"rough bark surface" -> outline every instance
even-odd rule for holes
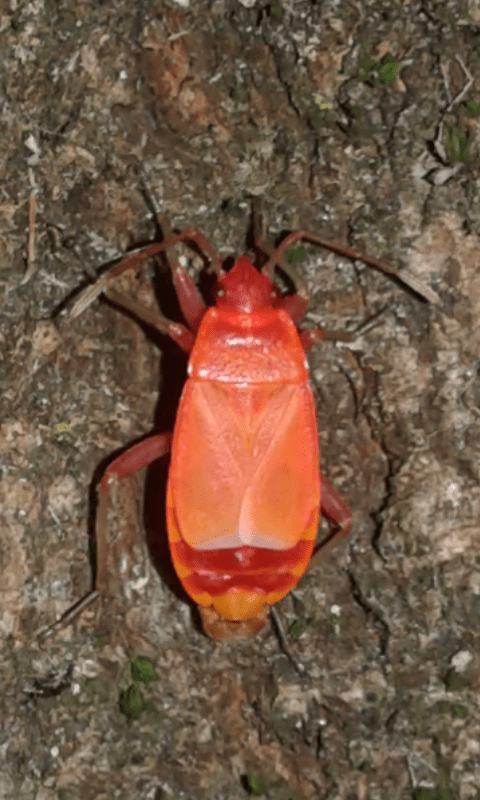
[[[0,797],[27,800],[142,798],[150,800],[243,800],[254,790],[273,800],[469,800],[480,798],[480,605],[479,518],[480,185],[479,148],[480,13],[477,2],[339,2],[239,0],[72,2],[65,0],[0,1],[2,72],[0,239],[0,521],[1,673]],[[149,470],[145,482],[126,482],[111,501],[111,595],[40,647],[35,635],[92,587],[95,484],[112,455],[147,433],[171,429],[186,367],[176,348],[100,300],[75,321],[67,319],[68,302],[99,266],[157,235],[153,211],[167,211],[175,230],[194,225],[226,256],[245,252],[251,195],[261,197],[270,238],[300,227],[355,246],[399,266],[430,300],[363,266],[309,245],[299,266],[313,294],[306,322],[357,334],[351,345],[324,343],[310,357],[324,470],[355,512],[352,537],[317,563],[278,609],[292,659],[283,652],[272,626],[248,642],[218,643],[206,639],[169,566],[163,523],[166,464]],[[166,267],[124,277],[120,284],[142,301],[180,319]],[[136,720],[127,720],[120,699],[132,684],[130,661],[139,654],[151,658],[158,678],[140,689],[149,704]],[[200,259],[189,254],[189,263],[208,292],[209,282]],[[387,53],[402,65],[396,77],[383,70]],[[28,245],[31,198],[36,204],[36,222]]]

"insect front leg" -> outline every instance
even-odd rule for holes
[[[408,288],[427,301],[440,306],[440,298],[429,287],[424,285],[415,275],[405,268],[400,271],[383,260],[373,257],[337,242],[332,241],[306,231],[294,231],[285,237],[281,243],[271,254],[262,271],[269,275],[276,263],[281,263],[280,258],[300,240],[305,240],[319,245],[329,250],[352,260],[358,260],[378,271],[391,276],[404,287]]]
[[[382,260],[370,256],[336,242],[325,239],[315,234],[310,233],[306,231],[294,231],[288,235],[272,253],[269,258],[262,271],[268,274],[274,267],[275,263],[279,263],[279,259],[284,256],[285,252],[294,246],[298,241],[303,240],[318,244],[327,249],[338,254],[354,260],[359,260],[371,267],[385,274],[388,274],[401,279],[398,270]]]
[[[206,305],[193,279],[185,268],[180,266],[177,261],[174,249],[170,248],[164,252],[171,272],[177,296],[182,313],[189,326],[192,331],[197,332],[206,309]],[[161,229],[164,241],[168,240],[173,236],[169,220],[165,214],[159,214],[157,218],[158,223]],[[212,248],[205,238],[209,250],[213,252]]]
[[[171,271],[181,310],[191,330],[197,332],[206,309],[206,305],[193,279],[185,268],[178,264],[172,249],[167,249],[166,254]],[[178,235],[189,244],[194,246],[210,260],[211,267],[219,279],[224,273],[221,260],[209,241],[200,231],[190,229]],[[170,241],[173,236],[168,218],[163,214],[159,214],[157,219],[165,241]]]
[[[295,288],[295,294],[284,296],[278,306],[287,312],[295,323],[299,321],[307,310],[310,300],[310,292],[307,286],[295,269],[285,258],[285,252],[299,240],[305,238],[326,245],[331,245],[338,253],[342,247],[301,231],[293,232],[276,248],[264,237],[259,201],[255,198],[252,203],[252,223],[254,242],[254,246],[269,257],[267,262],[262,269],[262,273],[267,275],[272,282],[274,269],[278,265],[283,272],[289,277]],[[316,343],[323,340],[344,341],[353,341],[355,337],[351,334],[337,331],[327,331],[319,327],[298,332],[306,353]],[[354,252],[356,256],[361,257],[356,251],[346,250],[342,253],[351,256]],[[377,266],[384,263],[373,260]]]
[[[221,260],[209,242],[203,234],[195,229],[187,229],[177,234],[171,233],[169,223],[164,215],[159,215],[159,225],[166,234],[163,241],[154,243],[134,252],[129,253],[116,265],[85,290],[76,301],[70,313],[71,319],[79,316],[100,295],[113,289],[112,280],[128,270],[135,269],[151,258],[161,253],[165,253],[167,257],[172,257],[173,247],[178,243],[183,242],[202,252],[210,259],[213,270],[219,275],[223,273]],[[196,331],[205,309],[205,305],[197,289],[193,280],[188,274],[186,270],[178,266],[175,261],[175,266],[172,270],[173,277],[182,310],[189,325]],[[120,303],[128,309],[128,301]],[[132,312],[137,314],[137,309]]]
[[[261,272],[266,275],[273,284],[274,269],[277,264],[290,279],[295,287],[295,294],[285,296],[280,305],[290,316],[295,323],[303,316],[310,302],[310,293],[308,287],[285,257],[284,252],[279,252],[279,247],[275,248],[264,235],[260,204],[256,197],[252,202],[252,228],[255,248],[268,256],[268,260]]]
[[[262,273],[267,275],[272,282],[275,265],[279,267],[292,282],[295,288],[295,293],[283,297],[275,306],[286,311],[296,324],[301,319],[307,310],[310,300],[310,292],[307,285],[299,275],[294,267],[285,259],[285,251],[289,248],[284,246],[284,241],[276,249],[266,238],[263,233],[260,209],[258,201],[254,200],[252,204],[252,223],[254,242],[254,246],[269,257],[267,262],[262,269]],[[329,331],[317,327],[309,330],[300,331],[300,338],[306,352],[316,343],[323,340],[344,341],[353,341],[355,337],[347,332]],[[287,246],[291,247],[299,239],[309,237],[302,232],[295,232],[289,235],[293,238]]]
[[[140,304],[134,299],[110,286],[105,289],[105,296],[116,305],[125,310],[131,313],[138,319],[162,333],[166,334],[179,345],[184,352],[188,354],[191,352],[195,338],[194,334],[185,325],[173,321],[169,319],[155,310],[147,308]]]

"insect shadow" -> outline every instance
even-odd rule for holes
[[[171,338],[158,332],[123,307],[118,312],[134,321],[142,330],[147,340],[153,345],[161,358],[161,379],[150,431],[137,439],[128,442],[101,460],[95,469],[89,489],[89,512],[88,517],[89,555],[94,587],[96,582],[97,545],[95,533],[98,501],[97,492],[100,481],[109,465],[119,456],[154,433],[167,432],[173,430],[181,393],[187,377],[187,357]],[[169,455],[152,463],[146,470],[143,494],[143,531],[150,560],[162,580],[178,599],[189,606],[194,626],[202,633],[201,621],[196,605],[184,590],[172,564],[166,525],[166,489],[168,477]],[[161,313],[173,321],[184,322],[171,276],[171,271],[163,254],[158,255],[155,268],[148,279]],[[197,277],[197,284],[207,302],[211,302],[216,278],[203,268]],[[104,296],[100,301],[117,310],[118,305]]]

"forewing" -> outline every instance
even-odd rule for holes
[[[308,384],[300,384],[238,387],[190,380],[186,385],[177,417],[170,470],[170,484],[175,515],[182,538],[196,549],[234,548],[244,546],[282,549],[294,546],[312,521],[312,514],[318,514],[319,494],[318,451],[316,425],[312,397]]]
[[[245,539],[250,532],[252,545],[273,548],[288,548],[294,546],[312,523],[312,517],[318,517],[320,498],[318,439],[313,400],[308,384],[284,386],[272,397],[259,421],[254,441],[252,467],[242,505],[239,527]]]

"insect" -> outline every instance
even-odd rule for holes
[[[100,481],[97,523],[97,591],[101,594],[107,583],[107,514],[109,485],[130,476],[171,451],[167,493],[167,527],[172,563],[185,590],[199,607],[205,631],[211,637],[224,639],[251,636],[264,627],[271,607],[290,592],[307,569],[314,548],[320,510],[336,525],[335,535],[347,536],[353,519],[349,507],[326,477],[320,476],[318,437],[313,396],[309,384],[306,352],[325,335],[321,329],[299,330],[297,325],[307,308],[310,294],[284,256],[299,239],[310,241],[397,277],[397,271],[383,262],[304,231],[294,231],[275,248],[261,236],[258,208],[254,207],[253,226],[256,248],[264,254],[264,265],[259,271],[248,257],[240,255],[228,272],[206,238],[194,228],[172,234],[164,217],[159,217],[164,239],[125,256],[122,261],[83,293],[71,314],[76,317],[100,294],[173,339],[189,358],[187,379],[181,398],[173,432],[156,433],[135,445],[111,462]],[[163,251],[167,254],[181,310],[187,324],[173,322],[114,289],[115,277],[138,266]],[[188,271],[174,260],[174,246],[181,241],[208,257],[216,277],[215,305],[207,307]],[[279,268],[293,281],[296,293],[283,295],[273,282],[275,268]]]

